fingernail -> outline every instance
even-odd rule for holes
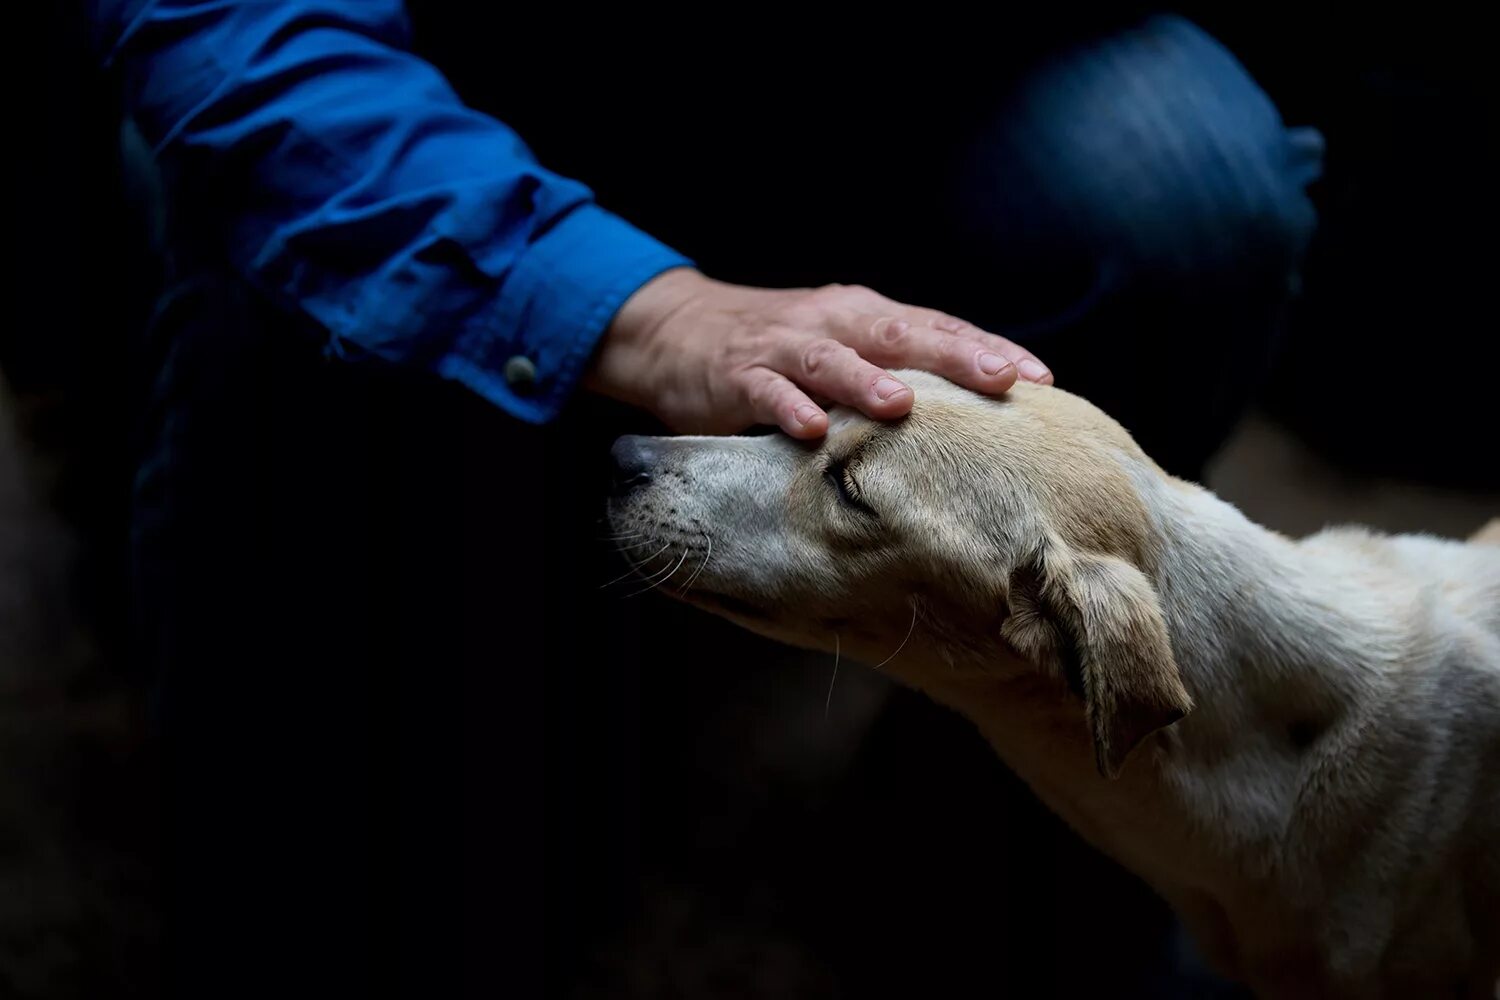
[[[874,384],[874,391],[879,399],[886,400],[898,393],[909,389],[904,384],[890,377],[881,377]]]
[[[978,366],[985,375],[995,375],[1011,363],[1002,356],[985,351],[978,356]]]
[[[817,407],[811,404],[802,404],[795,409],[794,414],[795,419],[802,425],[806,425],[812,421],[817,415],[819,411]]]
[[[1022,377],[1029,381],[1038,382],[1046,378],[1051,373],[1044,365],[1032,359],[1024,359],[1018,365],[1018,370]]]
[[[932,324],[933,328],[947,332],[957,333],[962,331],[968,325],[962,321],[951,318],[946,318],[938,320]]]

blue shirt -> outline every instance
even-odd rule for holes
[[[128,113],[154,151],[175,211],[251,283],[326,329],[331,354],[374,356],[454,378],[519,418],[539,423],[555,415],[573,390],[602,332],[625,299],[653,276],[689,261],[595,204],[589,188],[541,168],[523,142],[506,126],[465,106],[435,68],[407,51],[409,25],[399,0],[273,0],[266,2],[186,2],[182,0],[95,0],[93,22],[98,48],[120,85]],[[531,362],[536,381],[506,379],[506,365],[517,357]]]

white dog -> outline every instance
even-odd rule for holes
[[[1079,397],[1021,383],[1002,399],[984,399],[924,373],[904,372],[920,399],[910,417],[888,425],[836,411],[827,440],[808,446],[781,436],[624,438],[614,448],[620,480],[609,514],[639,572],[672,580],[676,595],[775,639],[852,656],[883,669],[973,719],[1010,767],[1081,834],[1146,880],[1170,902],[1220,971],[1267,997],[1500,997],[1500,544],[1500,521],[1469,543],[1341,528],[1296,542],[1257,526],[1207,491],[1164,474],[1117,424]]]

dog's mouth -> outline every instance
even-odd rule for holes
[[[735,599],[707,590],[703,576],[713,556],[712,542],[707,532],[698,527],[688,528],[652,519],[638,518],[624,523],[613,522],[610,527],[617,532],[613,545],[616,554],[630,570],[609,584],[629,582],[637,588],[632,595],[655,591],[671,597],[711,608]]]
[[[685,599],[690,602],[701,605],[704,609],[738,617],[764,621],[773,619],[772,614],[764,608],[748,601],[718,592],[702,589],[691,592]]]
[[[750,599],[714,589],[705,578],[713,576],[710,565],[713,558],[713,544],[708,532],[697,521],[688,526],[666,522],[660,518],[638,513],[631,517],[622,517],[616,502],[611,500],[608,512],[608,523],[616,535],[615,550],[641,582],[652,583],[648,588],[716,614],[757,622],[771,622],[777,617],[771,609]]]

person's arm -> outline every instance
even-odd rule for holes
[[[129,115],[153,148],[165,173],[174,209],[255,285],[326,329],[331,353],[371,355],[456,378],[517,417],[538,422],[554,416],[573,390],[611,319],[628,297],[657,274],[688,264],[685,258],[596,206],[587,187],[541,169],[519,138],[504,125],[463,105],[437,70],[405,49],[407,22],[396,0],[284,0],[280,2],[210,3],[169,0],[97,0],[93,8],[97,47],[120,85]]]
[[[934,311],[902,305],[864,289],[766,290],[727,285],[697,274],[683,257],[596,206],[587,188],[542,169],[511,129],[463,105],[436,70],[404,49],[407,24],[398,0],[93,0],[97,44],[118,78],[129,113],[158,156],[177,214],[257,286],[326,329],[330,353],[372,355],[457,379],[516,416],[538,422],[554,417],[579,382],[654,412],[678,431],[726,432],[761,421],[804,439],[825,433],[828,418],[815,398],[852,405],[874,417],[893,418],[910,410],[914,394],[880,366],[927,368],[980,392],[1004,392],[1019,376],[1049,382],[1052,376],[1024,348]]]

